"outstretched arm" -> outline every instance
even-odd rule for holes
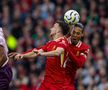
[[[39,55],[44,56],[50,56],[48,57],[53,56],[60,56],[64,51],[64,49],[59,47],[57,49],[52,51],[46,52],[39,52]]]
[[[42,47],[32,49],[25,52],[20,53],[14,52],[8,54],[9,58],[12,58],[18,60],[24,58],[32,58],[36,57],[38,53],[34,53],[33,50],[38,50],[39,52],[43,52],[44,50],[45,48],[46,50],[46,45],[44,46],[40,46]]]
[[[68,49],[69,56],[72,61],[78,66],[76,67],[80,67],[79,68],[83,66],[87,58],[87,54],[83,53],[79,53],[81,54],[78,56],[77,56],[74,54],[73,53],[71,50],[72,49]]]
[[[38,53],[34,53],[33,49],[31,52],[30,52],[22,54],[17,54],[15,57],[16,61],[17,60],[25,58],[34,58],[38,56],[39,54],[39,52],[43,52],[43,50],[41,49],[37,50],[37,49],[34,50]]]
[[[31,52],[21,54],[22,58],[36,58],[34,57],[38,56],[38,52],[43,52],[43,50],[41,49],[38,50],[36,49],[33,49]],[[35,53],[34,54],[34,50],[37,52]]]
[[[13,58],[17,60],[25,58],[33,58],[37,56],[38,54],[39,53],[34,53],[33,50],[35,50],[38,52],[43,52],[43,50],[41,49],[37,49],[39,50],[35,49],[33,49],[26,52],[20,53],[15,52],[8,54],[9,58]]]

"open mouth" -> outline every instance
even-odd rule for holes
[[[51,37],[54,35],[50,34],[50,38]]]
[[[78,39],[74,38],[72,38],[73,41],[74,39],[74,41]]]
[[[50,33],[50,37],[53,37],[54,34]]]

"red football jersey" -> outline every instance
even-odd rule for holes
[[[69,55],[69,59],[66,64],[66,73],[68,74],[66,74],[68,78],[72,79],[71,80],[71,84],[74,84],[74,81],[77,69],[81,68],[84,64],[86,60],[87,55],[89,51],[89,46],[84,43],[81,41],[79,41],[77,45],[72,45],[70,41],[69,44],[70,42],[69,48],[67,48],[68,53]]]
[[[46,63],[46,67],[45,71],[46,69],[44,81],[57,84],[58,83],[64,83],[68,81],[67,77],[66,79],[65,68],[65,63],[68,57],[67,50],[66,52],[67,43],[67,39],[65,38],[61,38],[61,39],[56,40],[58,41],[51,41],[47,43],[44,47],[42,47],[43,50],[47,52],[49,51],[56,50],[57,47],[65,48],[63,49],[65,50],[64,53],[59,56],[53,57],[47,57]]]

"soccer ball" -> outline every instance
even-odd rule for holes
[[[75,10],[69,10],[65,12],[64,16],[64,20],[67,24],[72,25],[77,24],[79,22],[80,18],[80,17],[79,13]]]

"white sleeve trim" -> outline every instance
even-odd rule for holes
[[[85,52],[88,54],[90,50],[88,48]]]
[[[86,59],[87,57],[87,55],[83,53],[80,53],[80,55],[83,55]]]

